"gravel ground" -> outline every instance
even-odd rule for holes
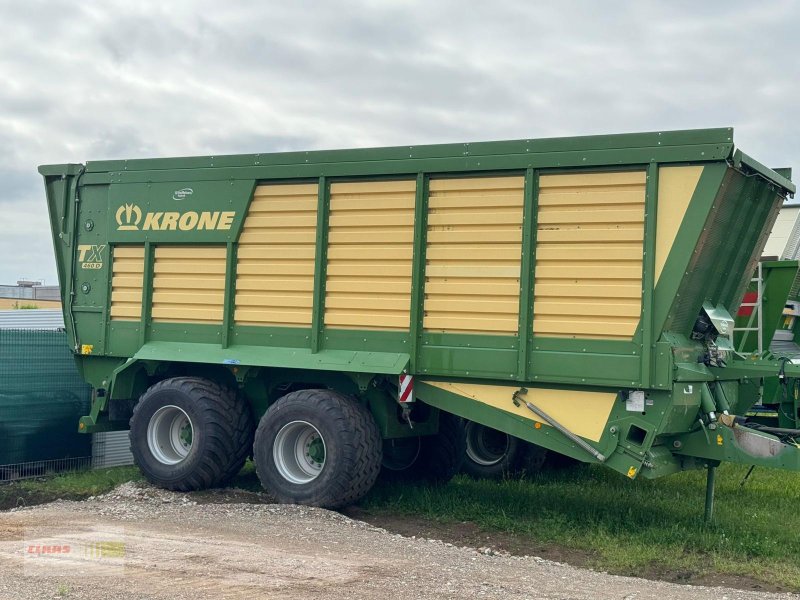
[[[485,548],[464,548],[434,540],[403,537],[326,510],[286,505],[239,503],[198,504],[184,496],[142,485],[127,483],[108,494],[82,502],[59,502],[0,513],[0,598],[18,600],[55,598],[108,599],[293,598],[487,598],[665,600],[800,598],[790,594],[774,594],[718,588],[695,587],[616,576],[576,568],[534,557],[514,557]]]

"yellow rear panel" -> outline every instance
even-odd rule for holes
[[[226,260],[226,247],[222,245],[218,246],[156,246],[155,253],[152,307],[152,318],[154,322],[184,322],[222,324],[223,315]]]
[[[655,280],[657,284],[686,212],[703,170],[704,166],[669,166],[659,168],[658,185],[658,197],[655,262]]]
[[[616,392],[601,392],[531,388],[524,397],[575,434],[599,443],[617,397]],[[513,414],[519,417],[548,425],[522,404],[516,407],[511,398],[519,388],[506,386],[477,384],[466,382],[443,382],[425,381],[426,384],[485,404]]]
[[[325,310],[324,323],[329,328],[408,330],[410,326],[410,311],[415,189],[416,181],[380,181],[376,182],[337,183],[331,184]]]
[[[116,246],[113,253],[112,274],[111,308],[110,313],[111,320],[120,320],[139,321],[141,317],[144,262],[144,245],[135,246]]]
[[[539,180],[537,241],[536,246],[533,333],[542,336],[631,340],[640,320],[641,308],[645,191],[646,173],[642,171],[544,175]]]
[[[423,327],[431,332],[516,334],[518,330],[524,180],[523,176],[447,179],[430,180],[424,316]]]
[[[235,320],[237,324],[252,325],[309,326],[312,320],[313,286],[315,255],[318,184],[287,184],[283,185],[263,185],[256,188],[239,242],[235,303]]]

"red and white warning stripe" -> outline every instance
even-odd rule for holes
[[[399,394],[398,401],[402,403],[414,402],[413,389],[413,376],[406,374],[399,374]]]

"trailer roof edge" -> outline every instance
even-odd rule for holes
[[[796,185],[790,180],[759,162],[743,152],[737,149],[734,154],[733,159],[734,166],[738,169],[744,167],[755,172],[782,188],[789,193],[794,194],[796,191]]]
[[[648,148],[717,146],[716,150],[729,156],[733,151],[733,127],[720,128],[680,130],[565,137],[519,139],[515,140],[362,148],[205,156],[172,157],[90,161],[86,163],[87,172],[140,171],[221,167],[238,167],[321,164],[333,162],[350,162],[487,156],[513,154],[517,155],[602,150],[619,150]]]

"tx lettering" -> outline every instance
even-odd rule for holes
[[[103,266],[103,262],[102,253],[106,246],[107,245],[78,245],[78,260],[81,264],[81,268],[86,269],[101,269]]]

